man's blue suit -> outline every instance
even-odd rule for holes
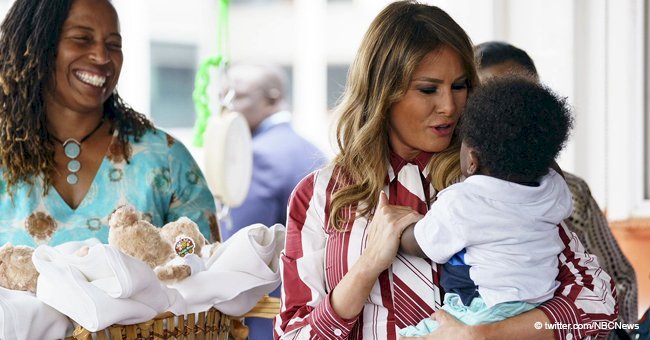
[[[252,180],[248,194],[241,206],[230,210],[231,223],[222,223],[222,236],[224,240],[230,237],[237,231],[242,228],[255,223],[261,223],[268,226],[278,223],[286,225],[288,199],[291,193],[300,180],[314,170],[325,165],[326,159],[320,150],[293,130],[290,123],[291,116],[289,112],[283,111],[272,115],[264,120],[253,133],[253,165]],[[272,339],[272,320],[250,318],[245,321],[250,330],[249,339],[253,340]],[[269,295],[279,297],[280,293],[279,288]]]

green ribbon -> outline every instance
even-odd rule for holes
[[[196,120],[194,128],[194,139],[193,144],[198,147],[203,147],[203,136],[206,129],[208,120],[212,113],[209,106],[210,101],[210,97],[207,90],[211,80],[211,69],[217,70],[226,66],[228,62],[225,50],[227,46],[228,32],[228,17],[230,0],[219,0],[217,26],[217,53],[215,57],[210,57],[203,61],[199,67],[195,80],[195,87],[193,93],[193,99],[195,106],[196,116]]]

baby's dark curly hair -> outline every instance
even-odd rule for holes
[[[63,25],[71,6],[72,0],[17,0],[10,9],[0,27],[0,127],[0,165],[4,169],[3,176],[10,194],[12,187],[21,182],[33,183],[34,176],[43,175],[43,185],[46,194],[55,172],[54,145],[50,138],[46,123],[44,93],[46,87],[53,77],[59,39]],[[142,114],[135,111],[124,103],[115,91],[104,104],[104,114],[114,129],[118,129],[120,139],[124,148],[128,148],[128,139],[132,136],[136,141],[148,130],[153,128],[153,124]]]
[[[492,80],[475,89],[468,101],[462,116],[461,137],[464,143],[477,151],[480,164],[479,169],[480,173],[511,181],[535,181],[547,173],[549,168],[568,139],[573,120],[570,109],[565,98],[560,97],[547,87],[541,84],[532,82],[523,78],[505,77]]]

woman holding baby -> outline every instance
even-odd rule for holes
[[[337,139],[340,150],[332,164],[306,177],[295,189],[289,205],[286,246],[281,259],[283,279],[283,305],[275,323],[275,338],[360,339],[397,339],[399,330],[433,314],[441,327],[430,337],[440,338],[497,339],[521,339],[582,338],[606,333],[597,329],[535,329],[535,323],[588,324],[595,320],[614,320],[616,316],[613,282],[583,251],[579,241],[565,227],[557,230],[565,248],[559,256],[559,285],[552,299],[527,312],[502,321],[476,326],[465,326],[438,309],[442,304],[444,293],[441,289],[440,264],[398,252],[402,231],[426,212],[437,192],[460,180],[459,145],[456,128],[468,97],[478,83],[472,43],[462,28],[440,8],[410,1],[397,1],[387,6],[370,25],[348,74],[348,80],[341,104],[337,108],[340,118],[337,128]],[[377,208],[381,192],[387,193],[389,205],[403,206],[403,214],[389,214],[387,209]]]

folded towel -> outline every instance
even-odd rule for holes
[[[251,310],[262,297],[277,288],[280,284],[279,259],[280,253],[284,247],[285,227],[277,224],[269,228],[261,224],[254,224],[240,230],[218,247],[214,254],[206,262],[206,269],[170,286],[178,290],[187,303],[186,313],[194,313],[205,310],[213,306],[222,312],[229,315],[241,315]]]
[[[41,301],[33,294],[29,292],[11,290],[0,287],[0,339],[8,340],[17,339],[56,339],[65,338],[67,328],[72,325],[67,317]]]
[[[105,328],[113,324],[133,324],[149,320],[158,314],[168,310],[176,313],[185,311],[185,303],[178,292],[163,285],[158,281],[153,271],[143,262],[122,253],[114,247],[102,244],[95,244],[90,247],[86,256],[79,256],[75,253],[85,242],[72,242],[55,248],[48,246],[39,246],[34,252],[33,261],[40,274],[37,285],[37,298],[69,317],[80,325],[92,332]]]

